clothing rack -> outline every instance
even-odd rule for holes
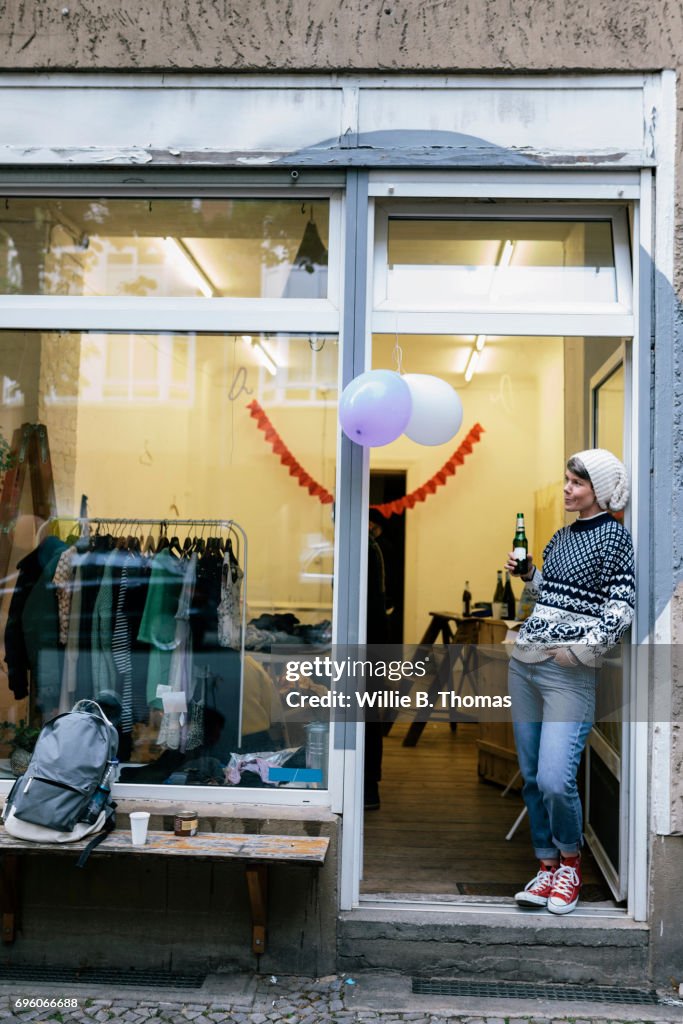
[[[214,529],[225,531],[235,531],[241,539],[244,554],[243,558],[244,586],[246,586],[247,566],[247,541],[246,534],[242,526],[234,520],[194,519],[166,518],[162,519],[158,518],[152,519],[105,517],[78,517],[74,517],[74,521],[80,524],[82,535],[90,525],[134,526],[156,526],[167,529],[177,526],[183,526],[196,529],[198,527]],[[238,548],[237,558],[239,558],[240,553]]]
[[[170,530],[176,527],[186,527],[190,529],[206,528],[224,532],[234,532],[241,539],[242,549],[241,569],[243,573],[242,584],[241,631],[240,650],[240,674],[238,724],[238,742],[241,743],[242,736],[241,729],[244,695],[244,667],[247,613],[247,537],[244,528],[234,520],[162,518],[89,517],[74,517],[74,521],[79,523],[81,536],[87,536],[90,526],[154,526]],[[51,517],[51,521],[60,517]],[[237,558],[240,553],[238,548]]]

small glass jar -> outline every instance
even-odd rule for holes
[[[174,835],[181,837],[191,837],[197,835],[199,824],[198,814],[195,810],[185,812],[176,812],[174,819]]]

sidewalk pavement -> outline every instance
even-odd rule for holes
[[[381,1024],[541,1024],[683,1024],[683,999],[667,997],[657,1005],[552,1001],[413,995],[410,978],[404,975],[370,972],[351,976],[343,975],[317,979],[247,974],[211,974],[199,989],[185,990],[163,988],[138,990],[128,986],[109,987],[75,984],[60,992],[52,985],[5,980],[0,973],[0,1022],[43,1022],[103,1024],[110,1021],[122,1024],[186,1024]]]

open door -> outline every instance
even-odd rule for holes
[[[623,900],[626,894],[628,838],[628,803],[622,782],[628,736],[624,721],[623,711],[629,667],[629,646],[623,643],[606,658],[600,677],[598,703],[598,719],[601,706],[609,711],[606,719],[598,720],[589,737],[586,749],[585,776],[585,833],[588,844],[616,899]],[[590,379],[591,446],[606,448],[624,460],[627,394],[626,389],[626,346],[622,344]]]

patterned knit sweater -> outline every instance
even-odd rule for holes
[[[511,656],[526,662],[538,662],[550,659],[549,647],[566,646],[582,664],[594,666],[608,650],[616,645],[632,620],[635,598],[634,554],[630,534],[608,511],[586,520],[579,519],[555,533],[543,552],[543,573],[536,569],[528,586],[537,600],[532,614],[521,627]]]

